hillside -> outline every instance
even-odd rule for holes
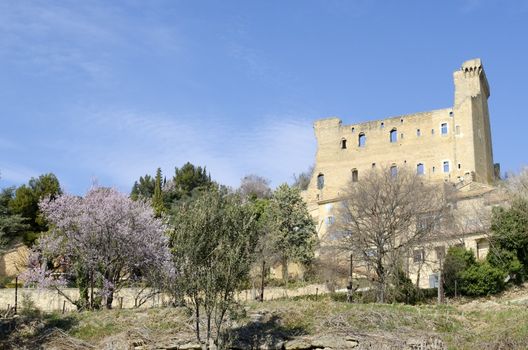
[[[410,306],[406,305],[348,304],[338,301],[329,296],[319,297],[317,301],[313,296],[248,304],[242,309],[237,319],[231,321],[230,337],[232,348],[239,349],[259,348],[264,349],[479,349],[528,349],[528,289],[525,285],[497,297],[470,301],[462,300],[440,307],[433,305]],[[48,314],[38,317],[25,309],[26,316],[20,317],[13,325],[13,330],[4,334],[5,339],[0,344],[7,349],[85,349],[191,349],[198,348],[192,332],[192,316],[181,308],[157,308],[144,310],[116,310],[65,314]]]

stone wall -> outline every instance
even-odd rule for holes
[[[24,297],[28,297],[34,302],[36,307],[43,311],[62,311],[63,305],[66,311],[75,311],[75,307],[56,291],[52,290],[42,290],[30,288],[18,288],[18,306],[20,309]],[[296,289],[274,288],[265,288],[265,300],[271,300],[288,297],[292,297],[310,294],[325,294],[329,292],[325,285],[312,285]],[[135,305],[135,300],[140,290],[135,288],[124,288],[114,297],[113,308],[119,307],[122,299],[122,308],[133,308]],[[0,289],[0,310],[6,310],[8,305],[13,306],[15,299],[15,288]],[[149,298],[147,302],[139,307],[143,308],[158,307],[162,306],[169,301],[169,296],[162,294],[158,294],[153,297]],[[258,290],[254,289],[240,292],[235,298],[240,302],[248,302],[256,299],[259,294]],[[78,299],[79,294],[77,289],[71,288],[62,290],[67,296],[73,300]]]

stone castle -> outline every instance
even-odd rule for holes
[[[472,220],[470,211],[484,202],[487,206],[483,211],[491,210],[493,199],[482,200],[495,192],[493,185],[499,171],[499,166],[494,164],[493,159],[488,102],[490,91],[487,79],[480,59],[472,59],[463,63],[461,68],[453,73],[455,89],[453,106],[443,109],[404,115],[344,126],[339,118],[328,118],[315,121],[314,126],[317,143],[317,151],[313,174],[307,190],[302,194],[316,223],[319,237],[324,240],[327,232],[334,221],[333,206],[340,201],[340,192],[351,182],[360,182],[362,175],[375,167],[384,167],[395,173],[401,166],[411,169],[428,180],[449,182],[459,190],[459,208],[455,214],[463,227]],[[487,253],[488,243],[480,227],[465,231],[462,243],[469,249],[474,249],[477,257],[482,258]],[[454,232],[452,237],[439,237],[436,243],[421,254],[423,263],[428,254],[440,248],[461,242]],[[436,272],[434,256],[428,260],[434,262],[422,272],[433,280]],[[416,283],[423,287],[428,287],[426,279]],[[415,267],[412,263],[408,270],[412,277]]]

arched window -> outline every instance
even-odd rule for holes
[[[442,123],[441,126],[441,135],[447,135],[448,131],[448,124],[446,123]]]
[[[364,133],[360,133],[358,137],[358,146],[361,147],[365,147],[366,143],[366,137]]]
[[[346,139],[342,139],[341,142],[341,149],[346,149],[347,147],[347,141]]]
[[[443,171],[444,173],[448,173],[450,172],[449,161],[444,161],[443,164]]]
[[[319,190],[323,189],[324,185],[324,174],[319,174],[317,178],[317,187]]]
[[[398,173],[397,167],[396,165],[392,165],[390,168],[390,173],[392,177],[396,177],[397,175],[397,171]]]
[[[417,129],[416,133],[418,137],[421,136],[421,130],[419,129]]]
[[[420,175],[424,175],[425,169],[424,170],[424,165],[422,163],[418,163],[420,164],[417,164],[417,174]]]
[[[358,171],[357,169],[353,169],[352,172],[352,182],[358,182]]]
[[[384,122],[381,122],[380,127],[382,129],[383,129],[385,125],[384,126]]]
[[[392,143],[396,143],[398,138],[397,131],[396,127],[395,129],[394,127],[390,132],[390,142]]]

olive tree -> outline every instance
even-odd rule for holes
[[[212,339],[219,345],[221,339],[224,322],[235,302],[235,294],[248,279],[256,242],[256,218],[250,205],[244,204],[238,195],[228,193],[224,190],[213,187],[205,191],[199,192],[189,200],[181,203],[173,209],[171,217],[172,231],[170,237],[170,244],[176,268],[178,272],[178,288],[184,295],[183,300],[189,304],[193,310],[195,321],[195,331],[197,340],[209,346]],[[203,319],[205,323],[205,331],[199,326]]]

